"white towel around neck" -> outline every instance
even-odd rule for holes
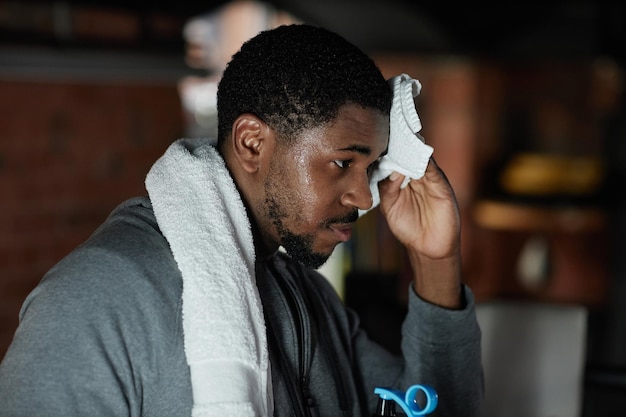
[[[180,139],[172,144],[161,158],[153,165],[146,178],[146,186],[158,224],[169,244],[183,278],[182,313],[185,353],[190,369],[194,403],[192,417],[225,416],[246,416],[265,417],[273,415],[273,401],[265,325],[260,297],[256,286],[254,267],[255,256],[250,224],[241,198],[222,158],[208,139]]]

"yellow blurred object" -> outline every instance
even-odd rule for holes
[[[596,157],[571,156],[525,153],[515,155],[500,176],[500,183],[505,191],[513,194],[534,195],[548,195],[552,194],[561,195],[588,195],[598,190],[604,178],[604,165],[600,159]]]
[[[579,207],[547,207],[509,203],[499,201],[481,200],[476,203],[474,209],[474,217],[477,224],[490,229],[497,230],[532,232],[540,232],[589,233],[605,230],[607,223],[606,215],[601,208]]]

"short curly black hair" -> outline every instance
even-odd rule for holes
[[[348,103],[377,110],[388,115],[391,105],[391,90],[379,69],[370,57],[357,47],[336,33],[322,28],[306,24],[291,24],[264,31],[243,44],[239,52],[234,54],[219,83],[217,97],[218,119],[218,143],[222,144],[225,139],[230,136],[232,125],[237,117],[244,113],[251,113],[261,118],[282,137],[291,140],[305,129],[322,125],[335,119],[340,107]]]

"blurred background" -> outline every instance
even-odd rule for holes
[[[484,416],[623,416],[626,412],[626,203],[623,184],[626,176],[626,118],[624,81],[626,60],[626,5],[622,2],[567,1],[532,4],[517,1],[485,5],[442,1],[388,0],[160,1],[0,1],[0,359],[10,344],[22,302],[46,271],[93,232],[119,202],[145,192],[143,180],[151,165],[177,137],[214,135],[216,124],[215,92],[223,68],[242,42],[267,28],[294,22],[313,23],[338,32],[370,54],[387,78],[404,72],[421,81],[424,90],[415,101],[424,127],[422,132],[457,192],[463,223],[462,236],[465,279],[476,295],[483,338],[486,393]],[[348,305],[358,311],[370,335],[393,351],[399,348],[398,330],[406,307],[407,259],[375,209],[363,217],[352,241],[340,247],[322,270]]]

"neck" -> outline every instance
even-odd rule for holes
[[[257,222],[253,220],[253,217],[250,217],[255,250],[257,260],[258,259],[266,259],[271,257],[275,254],[279,247],[279,243],[268,242],[268,240],[259,229]]]

